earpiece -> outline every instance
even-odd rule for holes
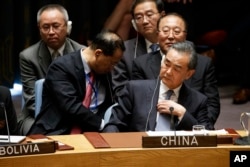
[[[67,34],[70,35],[72,28],[72,21],[68,21],[67,24]]]
[[[138,31],[137,26],[134,19],[131,20],[132,25],[136,31]]]

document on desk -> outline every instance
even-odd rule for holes
[[[195,134],[191,131],[187,131],[181,130],[179,131],[148,131],[147,134],[149,136],[176,136],[174,135],[179,136],[192,136]],[[228,131],[224,129],[219,129],[221,130],[205,130],[205,134],[208,135],[224,135],[228,134]]]
[[[0,135],[0,144],[3,143],[19,143],[23,141],[26,137],[27,136],[19,136],[11,135],[10,138],[10,142],[9,140],[9,136],[7,135]]]
[[[142,146],[142,136],[146,136],[148,135],[144,132],[127,132],[111,133],[107,133],[89,132],[85,132],[84,135],[93,146],[93,147],[98,148],[141,148]]]
[[[179,136],[192,136],[193,134],[193,132],[191,131],[186,131],[180,130],[182,131],[148,131],[147,134],[149,136],[176,136],[174,135]]]

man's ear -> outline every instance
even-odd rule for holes
[[[191,76],[195,73],[195,69],[191,69],[193,70],[189,70],[187,74],[186,79],[187,80],[191,77],[193,77]]]
[[[167,12],[163,11],[160,13],[161,17],[166,15],[166,13]]]
[[[98,57],[102,54],[103,54],[102,50],[100,49],[96,49],[95,52],[95,56]]]

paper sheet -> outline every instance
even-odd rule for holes
[[[191,136],[195,134],[191,131],[187,131],[181,130],[179,131],[150,131],[146,132],[148,136],[175,136],[173,135],[182,136],[188,136],[192,135]],[[219,130],[205,130],[205,134],[208,135],[224,135],[228,134],[228,131],[224,130],[226,129],[221,129]]]

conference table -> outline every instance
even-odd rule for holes
[[[18,156],[0,157],[0,167],[15,166],[24,167],[35,166],[37,167],[42,166],[47,166],[51,167],[56,166],[60,167],[65,166],[81,167],[88,166],[94,167],[99,166],[148,166],[150,167],[159,166],[177,167],[182,166],[200,166],[204,167],[208,166],[219,167],[230,167],[230,151],[250,151],[250,146],[246,146],[229,144],[219,144],[214,147],[184,147],[162,148],[144,148],[140,147],[108,148],[95,148],[83,134],[78,134],[74,135],[65,135],[49,136],[52,139],[74,147],[74,150],[55,151],[55,153],[42,154],[32,155]],[[241,135],[245,135],[244,131],[236,131]],[[131,142],[133,140],[124,138],[125,141]]]

